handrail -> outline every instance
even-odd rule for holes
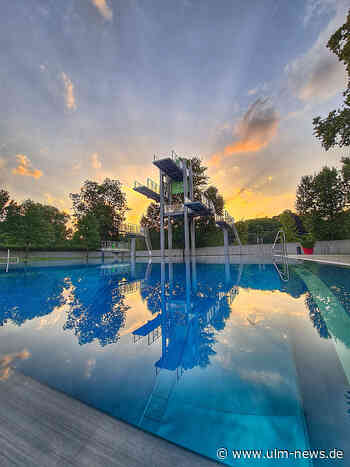
[[[172,203],[170,204],[165,204],[164,207],[164,213],[167,214],[171,214],[175,212],[182,212],[184,209],[184,204],[182,203]]]
[[[101,249],[110,250],[129,250],[129,246],[127,242],[109,241],[102,241],[101,244]]]
[[[159,185],[150,178],[148,177],[146,181],[146,183],[140,183],[139,181],[135,180],[134,183],[134,189],[136,188],[140,188],[145,186],[151,190],[152,191],[158,194],[160,193],[160,190]]]
[[[7,257],[4,257],[0,258],[0,260],[3,259],[7,261],[3,262],[0,262],[0,265],[6,265],[6,273],[7,273],[9,269],[9,265],[12,264],[18,264],[19,262],[19,257],[11,257],[10,254],[10,249],[8,249],[8,252]],[[10,260],[14,259],[15,261],[13,262]]]
[[[281,229],[277,232],[272,248],[272,253],[277,256],[288,256],[286,244],[286,240],[285,233],[283,229]],[[281,250],[276,253],[274,252],[277,250],[275,250],[278,240],[281,240],[282,248],[282,250]]]
[[[141,226],[134,224],[122,223],[119,230],[122,233],[127,233],[144,235],[144,230],[143,226]]]
[[[282,281],[287,282],[289,281],[289,275],[288,256],[285,233],[283,229],[282,229],[277,232],[274,243],[272,247],[272,253],[274,257],[280,256],[282,260],[282,270],[280,270],[274,258],[273,259],[273,263]],[[282,250],[276,250],[276,245],[278,245],[278,240],[280,240],[282,246]]]

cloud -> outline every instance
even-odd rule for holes
[[[0,157],[0,169],[4,168],[6,166],[6,162],[5,159],[4,159]]]
[[[302,101],[316,101],[320,102],[329,99],[346,88],[346,74],[344,65],[339,62],[337,57],[326,46],[331,35],[344,23],[346,12],[345,3],[341,0],[337,4],[337,10],[335,15],[324,30],[320,33],[318,38],[314,44],[306,53],[299,56],[285,67],[289,86],[293,93]],[[324,1],[308,2],[313,5],[328,3]],[[333,2],[327,2],[333,4]]]
[[[312,19],[323,14],[328,12],[331,7],[336,5],[337,0],[309,0],[306,2],[306,6],[304,20],[304,26],[307,26]]]
[[[268,98],[264,99],[258,98],[248,109],[244,115],[237,123],[234,129],[234,135],[238,139],[225,147],[222,151],[213,155],[208,163],[217,166],[223,157],[227,157],[235,154],[242,153],[256,152],[267,146],[277,132],[279,117],[277,112],[273,106],[268,104]]]
[[[75,111],[77,108],[74,92],[74,86],[71,80],[66,74],[66,73],[62,72],[61,75],[64,84],[65,92],[65,103],[68,110]]]
[[[111,8],[108,5],[106,1],[107,0],[91,0],[93,5],[97,8],[99,12],[106,20],[111,21],[112,21],[113,17],[113,12]]]
[[[28,359],[31,355],[31,353],[26,349],[24,349],[20,352],[7,354],[1,357],[0,362],[0,381],[2,381],[7,380],[12,373],[12,369],[11,365],[17,361],[20,360],[24,360]]]
[[[31,162],[26,155],[18,154],[16,156],[18,162],[18,166],[12,170],[12,173],[16,175],[27,176],[28,176],[32,177],[36,179],[40,178],[43,174],[42,170],[34,169],[32,166]]]
[[[91,164],[94,169],[101,169],[102,165],[102,163],[101,161],[98,153],[93,153],[91,156]]]
[[[258,88],[253,88],[255,89],[251,89],[248,91],[248,95],[254,95],[258,92]]]

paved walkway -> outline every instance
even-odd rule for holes
[[[339,265],[346,266],[350,266],[350,255],[288,255],[288,258],[300,260],[305,261],[310,261],[322,263]]]
[[[64,467],[68,466],[81,467],[114,467],[212,467],[219,464],[212,461],[106,415],[42,384],[15,371],[10,371],[9,375],[4,373],[0,381],[0,467],[18,466],[41,467]]]

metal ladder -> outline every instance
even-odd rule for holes
[[[285,282],[289,282],[289,276],[288,255],[286,241],[285,233],[283,229],[282,229],[277,232],[274,243],[272,247],[273,263],[281,280]],[[277,257],[281,258],[281,267],[277,263],[276,259]],[[279,251],[276,247],[280,244],[281,248]]]
[[[8,252],[7,257],[0,258],[0,260],[7,260],[4,262],[0,262],[1,265],[6,265],[6,273],[7,273],[9,269],[9,265],[12,264],[18,264],[19,262],[19,257],[12,257],[11,259],[10,253],[10,249],[8,249]],[[10,260],[14,259],[15,261],[13,262]]]

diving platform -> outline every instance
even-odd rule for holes
[[[154,182],[150,179],[147,179],[147,183],[146,184],[142,184],[136,181],[135,180],[133,190],[141,194],[154,201],[159,203],[160,199],[159,186]]]
[[[215,215],[215,222],[218,227],[223,228],[229,228],[234,229],[234,218],[227,213],[227,211],[224,211],[224,214],[220,216],[221,215]]]
[[[144,228],[145,227],[134,224],[127,224],[123,223],[125,224],[121,224],[119,231],[120,234],[127,237],[132,238],[141,237],[145,237],[146,233]]]
[[[192,200],[188,198],[185,198],[185,206],[191,209],[191,210],[194,215],[203,216],[209,216],[214,214],[215,212],[215,208],[213,202],[206,197],[205,195],[201,194],[201,196],[199,200]]]
[[[184,214],[184,204],[180,203],[174,203],[172,204],[166,204],[164,207],[164,216],[177,217],[183,216]],[[191,209],[190,211],[189,209],[188,215],[192,215],[194,214]]]
[[[182,181],[183,179],[183,171],[181,167],[176,163],[174,159],[170,157],[165,157],[167,158],[158,159],[154,159],[153,164],[157,167],[166,175],[175,181]]]

